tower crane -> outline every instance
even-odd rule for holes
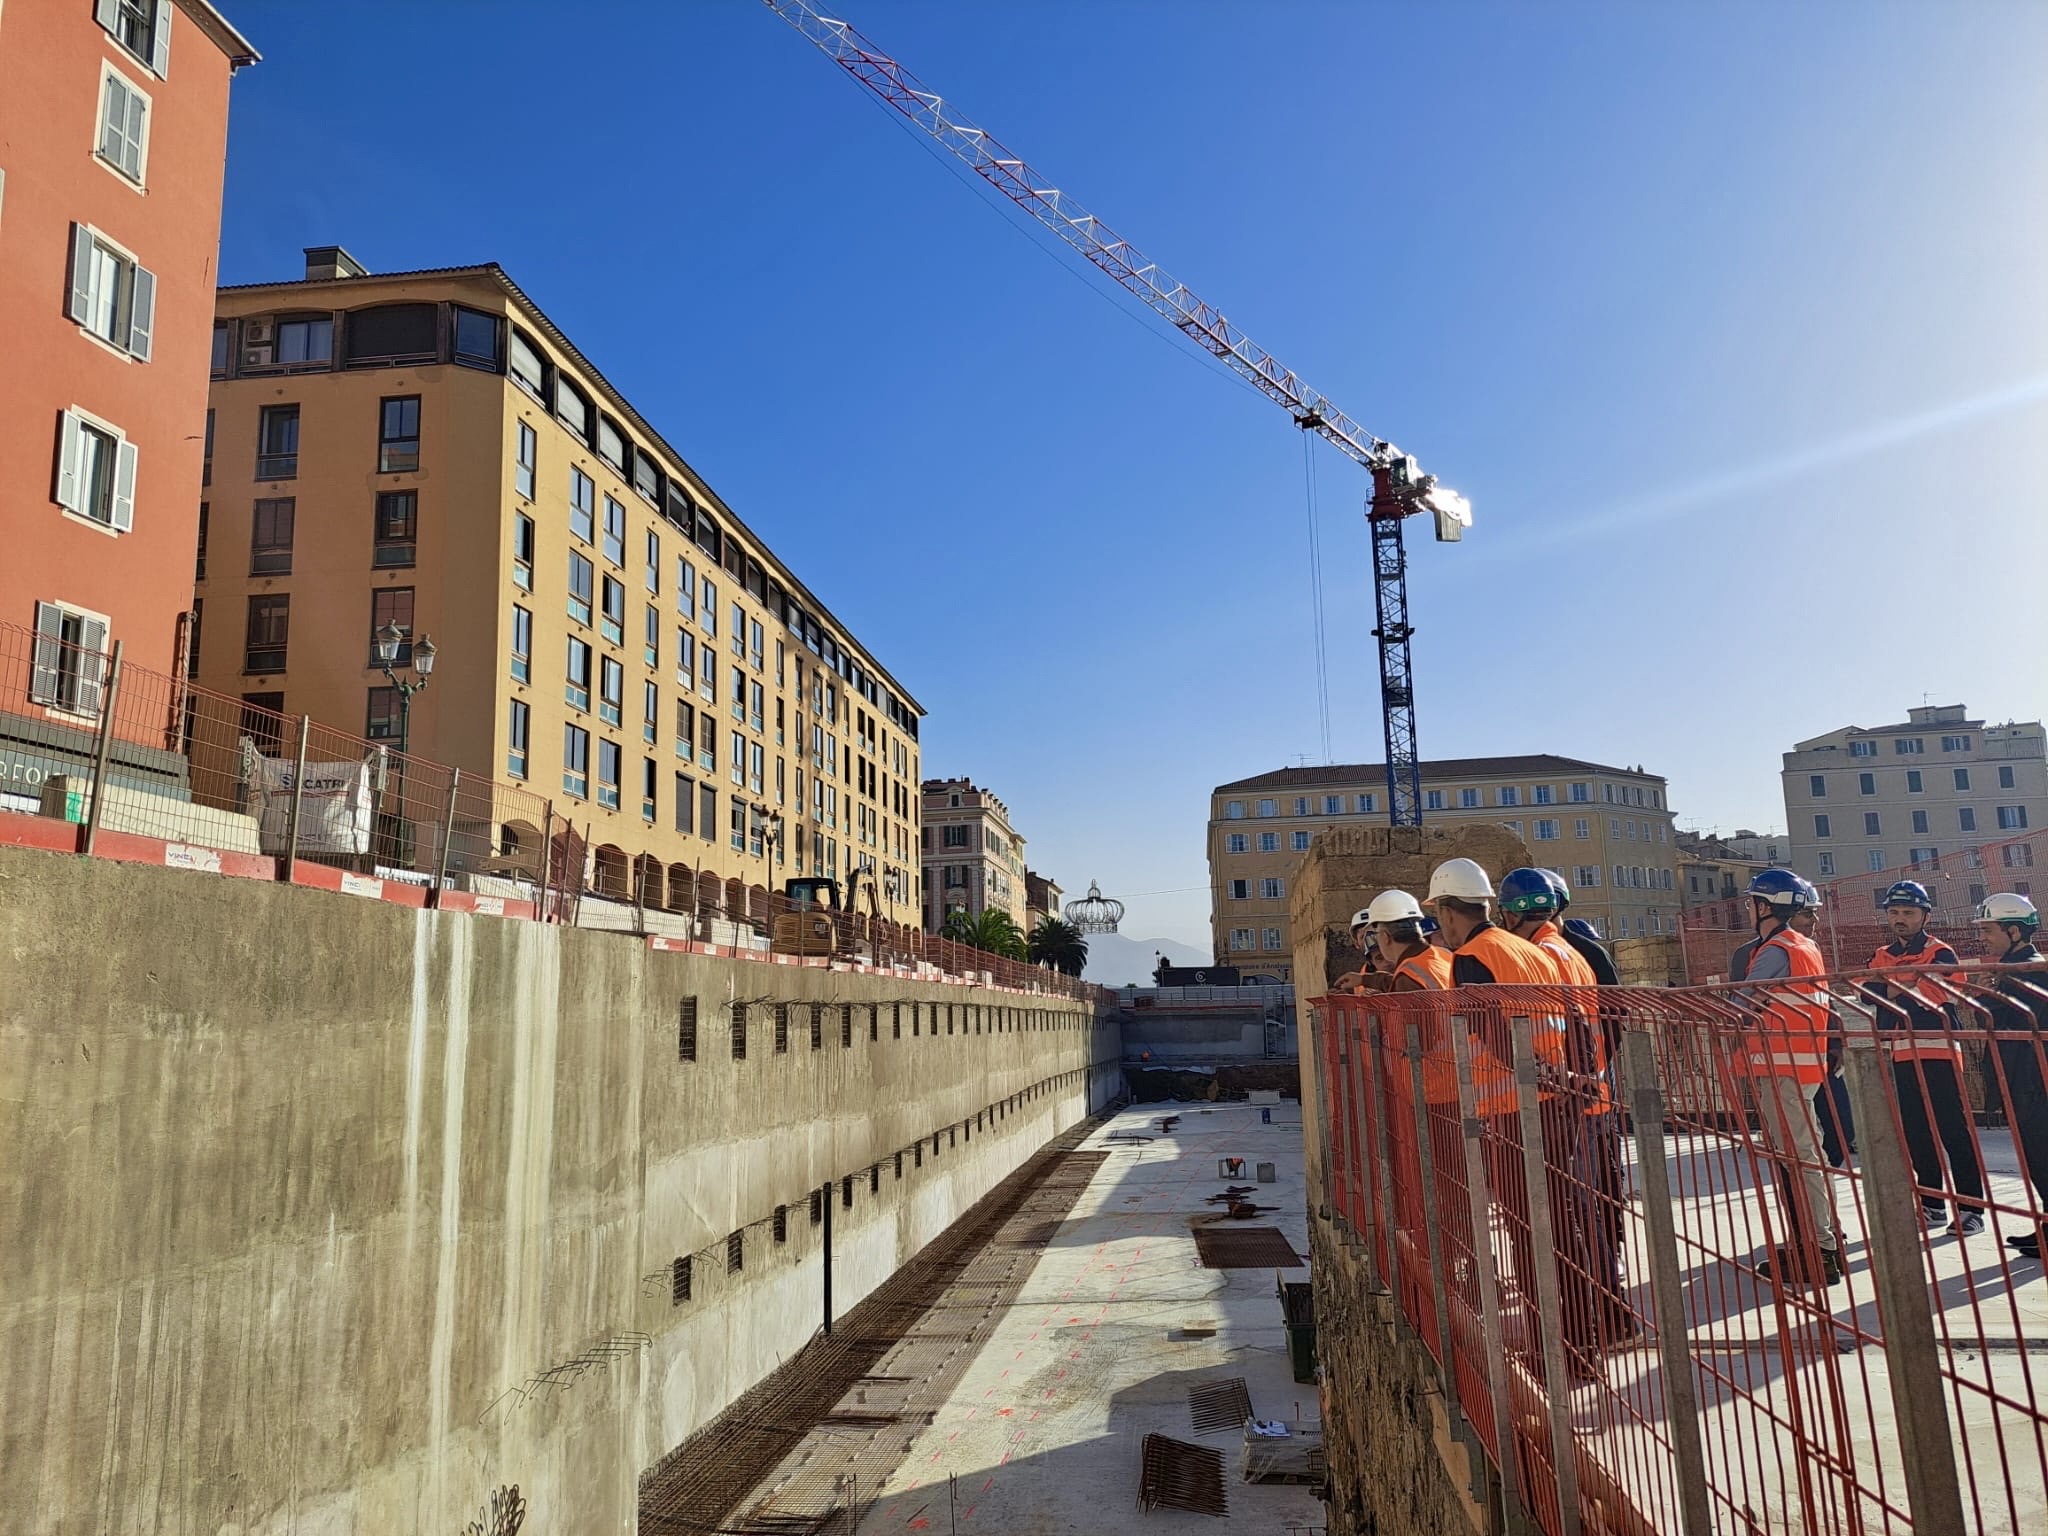
[[[990,134],[952,106],[845,21],[826,17],[806,0],[763,0],[766,5],[870,91],[1130,293],[1286,411],[1301,430],[1318,436],[1370,472],[1372,489],[1366,512],[1371,532],[1389,819],[1394,826],[1421,825],[1422,813],[1406,577],[1405,520],[1421,512],[1432,515],[1438,541],[1455,542],[1471,524],[1470,505],[1388,441],[1369,433],[1228,320]]]

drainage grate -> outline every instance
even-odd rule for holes
[[[1195,1229],[1194,1235],[1201,1264],[1211,1269],[1300,1268],[1304,1263],[1279,1229],[1268,1227],[1203,1227]]]
[[[1193,1433],[1209,1433],[1225,1429],[1238,1429],[1251,1415],[1251,1407],[1245,1378],[1231,1378],[1192,1385],[1187,1393]]]
[[[1165,1508],[1218,1516],[1228,1513],[1223,1473],[1223,1456],[1221,1451],[1150,1433],[1143,1440],[1138,1504],[1145,1512]]]

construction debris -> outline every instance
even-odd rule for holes
[[[1228,1512],[1223,1472],[1223,1455],[1220,1451],[1156,1434],[1148,1434],[1143,1438],[1138,1506],[1142,1510],[1173,1509],[1222,1517]]]

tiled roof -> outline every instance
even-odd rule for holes
[[[1423,761],[1420,775],[1425,782],[1478,777],[1520,778],[1573,773],[1593,773],[1641,778],[1663,784],[1662,776],[1629,769],[1546,754]],[[1214,793],[1327,785],[1384,785],[1386,770],[1385,764],[1344,764],[1280,769],[1218,786]]]

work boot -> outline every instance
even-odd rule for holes
[[[1804,1247],[1780,1247],[1773,1256],[1757,1265],[1758,1274],[1766,1279],[1779,1278],[1789,1285],[1838,1284],[1844,1279],[1844,1271],[1839,1252],[1832,1249],[1810,1250]],[[1818,1263],[1812,1256],[1818,1252]]]

